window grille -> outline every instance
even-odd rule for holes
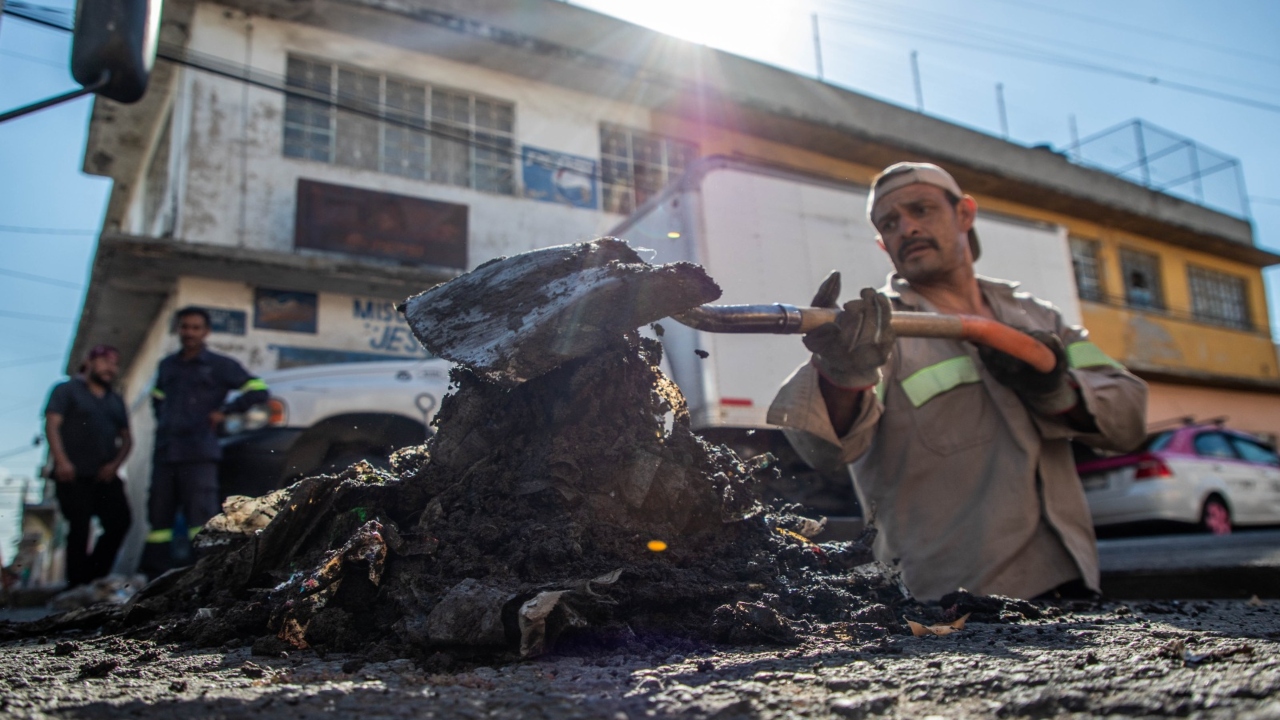
[[[1247,298],[1247,283],[1244,279],[1205,268],[1189,265],[1188,272],[1193,315],[1196,319],[1210,323],[1238,329],[1251,329],[1249,314]]]
[[[1132,307],[1143,308],[1160,309],[1164,307],[1161,288],[1158,257],[1152,254],[1126,249],[1121,249],[1121,267],[1124,279],[1126,304]]]
[[[502,194],[514,194],[514,105],[461,91],[445,89],[373,72],[290,56],[287,67],[287,86],[303,90],[312,97],[290,95],[286,98],[284,155],[387,173]],[[394,120],[387,123],[368,113]]]
[[[696,144],[647,133],[603,122],[600,127],[600,143],[603,196],[603,208],[606,212],[628,214],[682,174],[686,166],[697,157],[698,150]]]
[[[1099,242],[1075,237],[1070,237],[1069,241],[1073,266],[1080,298],[1084,300],[1097,301],[1103,301],[1105,297],[1100,260],[1098,256]]]

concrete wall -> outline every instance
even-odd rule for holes
[[[516,195],[506,196],[330,164],[284,157],[283,152],[283,94],[195,70],[181,72],[173,108],[171,192],[180,192],[174,235],[186,241],[282,251],[292,251],[297,179],[302,178],[469,205],[469,264],[473,266],[493,257],[543,246],[590,239],[620,220],[619,216],[521,198],[518,162]],[[289,52],[497,98],[516,105],[516,148],[524,144],[594,158],[599,156],[599,124],[604,120],[643,130],[651,127],[649,110],[469,65],[453,62],[307,26],[255,17],[210,4],[199,4],[192,20],[190,50],[249,65],[276,78],[283,78]],[[163,189],[151,188],[136,193],[123,226],[145,235],[164,223],[146,216],[145,195]]]

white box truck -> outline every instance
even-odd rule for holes
[[[878,247],[865,211],[868,187],[742,160],[713,156],[692,163],[684,176],[645,203],[610,234],[654,252],[651,262],[687,261],[701,264],[723,289],[722,304],[788,303],[805,306],[830,270],[840,270],[843,281],[842,301],[854,298],[861,287],[882,287],[893,268],[887,254]],[[781,433],[765,422],[766,411],[781,382],[809,355],[796,336],[711,334],[663,320],[664,364],[687,398],[695,430],[749,455],[769,450],[786,461],[791,456]],[[983,275],[1020,281],[1024,289],[1059,306],[1068,322],[1080,322],[1080,309],[1065,228],[980,210],[976,224],[983,248],[976,270]],[[778,495],[830,514],[843,515],[856,506],[848,478],[821,478],[812,474],[792,477]]]

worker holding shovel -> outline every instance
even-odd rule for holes
[[[853,462],[856,487],[869,521],[877,527],[876,557],[899,568],[908,589],[919,599],[935,599],[957,589],[1019,597],[1086,594],[1100,590],[1095,537],[1082,487],[1075,470],[1069,439],[1120,452],[1136,446],[1145,435],[1146,385],[1089,341],[1086,329],[1065,324],[1056,307],[1016,289],[1018,284],[976,276],[973,264],[981,252],[974,227],[977,206],[948,173],[931,163],[897,163],[876,176],[868,202],[868,215],[897,271],[882,290],[865,289],[830,322],[808,332],[803,341],[814,356],[785,382],[769,411],[769,422],[782,426],[798,453],[817,468]],[[1023,330],[1052,350],[1057,361],[1047,373],[998,350],[954,339],[896,335],[889,319],[894,311],[923,311],[991,319]],[[819,290],[814,306],[836,307],[840,277],[834,272]]]

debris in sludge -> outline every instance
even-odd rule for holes
[[[847,572],[871,559],[865,544],[815,544],[788,527],[816,527],[802,519],[768,511],[755,500],[754,487],[773,470],[767,456],[744,461],[725,448],[708,445],[691,432],[680,392],[659,371],[660,350],[656,341],[620,337],[613,347],[508,390],[459,367],[454,373],[456,391],[441,405],[437,433],[426,445],[398,452],[388,472],[361,463],[338,475],[308,478],[270,499],[276,515],[254,534],[219,533],[216,548],[189,571],[153,584],[129,607],[124,623],[162,622],[167,636],[215,646],[238,638],[266,655],[303,648],[364,653],[371,656],[490,653],[533,656],[563,641],[617,646],[657,635],[738,642],[793,642],[802,622],[849,621],[871,604],[902,599],[896,585],[877,572]],[[216,608],[214,617],[196,618],[197,608]]]
[[[388,471],[360,463],[339,474],[311,477],[261,499],[233,501],[198,540],[204,556],[195,566],[160,577],[109,619],[116,626],[155,629],[156,640],[188,640],[204,646],[251,644],[255,653],[271,657],[301,649],[358,653],[374,662],[396,657],[535,656],[560,644],[609,648],[675,637],[704,641],[789,644],[825,623],[846,623],[855,637],[902,632],[899,584],[871,563],[870,542],[814,544],[806,535],[822,531],[822,522],[759,504],[755,488],[776,472],[768,455],[746,460],[693,434],[681,392],[660,372],[661,346],[613,320],[594,324],[590,344],[575,346],[576,357],[551,369],[518,362],[522,385],[491,367],[453,370],[454,392],[441,403],[435,434],[425,445],[397,452]],[[705,275],[685,267],[658,271],[667,283],[693,282],[692,303],[711,296]],[[605,269],[632,278],[648,272],[610,241],[594,244],[621,256]],[[464,291],[450,295],[459,307],[470,307]],[[913,617],[935,621],[919,607]]]

